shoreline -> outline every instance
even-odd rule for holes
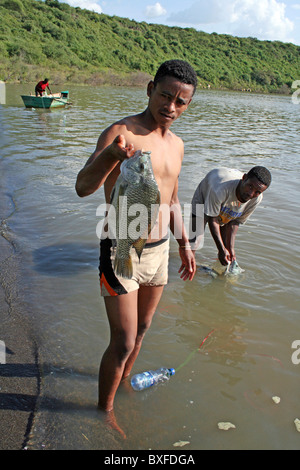
[[[43,73],[49,76],[54,75],[55,77],[52,85],[57,87],[60,86],[66,87],[71,86],[96,87],[108,87],[113,86],[118,87],[145,88],[149,81],[154,78],[145,72],[138,72],[125,75],[118,75],[117,73],[111,72],[111,74],[102,74],[100,73],[88,75],[84,77],[80,77],[76,80],[66,80],[65,76],[59,77],[50,70]],[[268,90],[264,87],[254,86],[252,85],[246,86],[242,84],[236,84],[235,86],[231,87],[213,85],[208,83],[198,83],[197,90],[202,91],[206,90],[210,91],[233,92],[282,96],[291,96],[295,90],[287,86],[283,86],[273,90]],[[13,80],[5,81],[5,84],[10,85],[32,85],[34,90],[35,82],[29,79],[30,80]]]
[[[0,340],[4,341],[6,349],[5,360],[0,366],[1,385],[0,390],[0,450],[25,450],[28,442],[40,391],[40,376],[38,360],[38,351],[25,303],[21,296],[19,297],[21,254],[10,230],[7,221],[14,211],[13,202],[2,182],[0,186],[1,201],[0,242],[0,289],[1,327]]]

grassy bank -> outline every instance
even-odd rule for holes
[[[191,63],[197,72],[200,87],[266,92],[289,93],[293,81],[299,78],[300,46],[278,42],[260,41],[254,38],[239,38],[228,35],[209,34],[190,28],[171,27],[137,22],[124,18],[99,14],[73,7],[55,0],[0,0],[0,79],[9,82],[34,82],[48,76],[53,84],[68,83],[81,83],[93,85],[144,85],[154,73],[160,63],[171,58],[178,58],[186,60]]]

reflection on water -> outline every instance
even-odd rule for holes
[[[289,97],[198,91],[189,110],[174,126],[174,130],[185,141],[185,157],[179,183],[179,196],[182,204],[188,204],[199,181],[209,170],[217,166],[228,166],[246,171],[256,164],[265,165],[272,171],[272,187],[265,193],[263,202],[246,225],[239,229],[236,244],[238,261],[245,272],[236,279],[222,278],[214,279],[199,271],[192,283],[183,283],[178,276],[179,259],[175,242],[171,241],[169,281],[133,372],[166,366],[178,368],[176,374],[166,384],[138,393],[132,390],[128,382],[122,384],[117,394],[115,414],[109,422],[96,409],[99,361],[108,343],[109,333],[104,306],[99,294],[98,271],[97,207],[104,202],[103,189],[86,199],[79,199],[74,192],[75,176],[93,150],[100,132],[112,122],[125,115],[144,110],[147,100],[144,90],[100,88],[70,87],[70,95],[74,106],[65,110],[45,111],[24,109],[19,97],[27,86],[8,86],[7,106],[0,109],[5,122],[5,140],[1,157],[6,192],[13,208],[7,222],[22,253],[22,294],[27,307],[26,312],[35,328],[42,373],[41,394],[28,445],[31,449],[149,449],[174,450],[173,444],[181,440],[190,442],[183,449],[295,449],[299,447],[299,436],[292,421],[300,415],[298,395],[299,387],[299,368],[291,362],[292,342],[299,338],[298,317],[299,307],[298,218],[299,114]],[[212,264],[217,260],[214,244],[206,231],[204,247],[197,255],[197,264]],[[221,421],[230,421],[237,427],[227,432],[220,431],[216,424]],[[274,395],[281,397],[279,406],[271,400]]]
[[[98,251],[93,244],[89,248],[87,244],[86,245],[71,243],[65,244],[45,246],[33,251],[34,270],[42,274],[50,276],[68,276],[75,275],[84,270],[88,270],[93,266],[98,266],[97,260]]]

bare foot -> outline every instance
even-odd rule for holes
[[[99,409],[105,416],[105,423],[110,427],[115,430],[121,435],[123,439],[126,439],[127,437],[125,433],[122,428],[118,425],[114,412],[114,410],[109,411],[105,411],[100,408]]]

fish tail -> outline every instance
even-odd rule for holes
[[[125,278],[130,279],[132,278],[133,274],[133,270],[132,261],[130,256],[127,258],[120,258],[116,256],[115,258],[114,265],[114,270],[116,274]]]

